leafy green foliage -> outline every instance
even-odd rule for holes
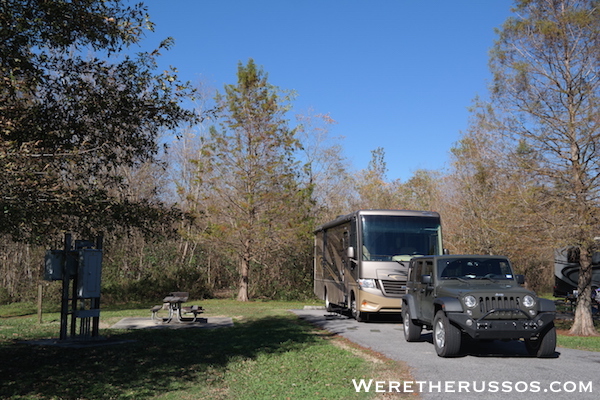
[[[136,58],[110,56],[139,40],[145,27],[151,27],[142,4],[126,8],[121,0],[109,1],[48,2],[19,0],[0,1],[0,69],[2,73],[0,92],[0,182],[4,190],[0,199],[0,233],[8,233],[18,240],[42,241],[56,231],[73,230],[85,235],[93,231],[140,224],[147,229],[147,221],[163,222],[173,217],[172,210],[162,209],[151,199],[130,199],[120,193],[124,183],[120,169],[138,166],[143,162],[153,160],[158,153],[157,135],[162,128],[172,128],[192,119],[192,114],[180,107],[180,100],[192,93],[179,82],[174,70],[157,74],[155,59],[161,50],[148,54],[141,54]],[[169,47],[166,41],[161,47]]]

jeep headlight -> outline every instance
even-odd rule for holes
[[[376,283],[374,279],[358,279],[357,281],[361,289],[372,289],[376,288]]]
[[[475,297],[471,295],[468,295],[464,297],[464,303],[467,308],[473,308],[477,305],[477,301]]]
[[[525,295],[523,298],[523,305],[527,308],[532,308],[535,304],[535,300],[532,296],[528,295]]]

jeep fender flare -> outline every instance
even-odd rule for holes
[[[439,309],[443,310],[445,312],[458,312],[462,313],[463,311],[462,303],[458,299],[450,297],[442,297],[434,299],[434,306],[436,310]]]
[[[411,319],[416,319],[417,315],[417,312],[414,298],[412,294],[407,294],[403,296],[403,307],[408,305],[408,310],[411,317]]]
[[[556,306],[554,302],[554,301],[548,299],[540,298],[539,299],[539,312],[556,312]]]

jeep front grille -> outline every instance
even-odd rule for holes
[[[384,294],[390,296],[400,296],[406,294],[406,282],[402,281],[384,280],[380,280],[381,284]]]
[[[496,310],[492,316],[498,318],[517,318],[524,317],[522,313],[512,311],[520,309],[520,297],[498,296],[487,296],[485,297],[479,297],[479,306],[481,314],[484,315],[492,310]]]

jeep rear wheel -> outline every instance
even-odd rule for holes
[[[534,340],[530,339],[525,339],[525,345],[527,350],[530,355],[533,355],[539,358],[544,358],[553,356],[555,352],[556,344],[556,329],[553,324],[550,329],[545,332],[546,333],[541,334],[539,338]]]
[[[447,317],[443,311],[438,311],[435,316],[433,327],[433,340],[436,353],[441,357],[450,357],[458,354],[461,344],[461,333],[459,329],[450,323]]]
[[[405,340],[408,342],[414,342],[419,340],[421,336],[422,326],[416,323],[412,320],[408,309],[408,305],[404,304],[402,309],[403,327]]]

